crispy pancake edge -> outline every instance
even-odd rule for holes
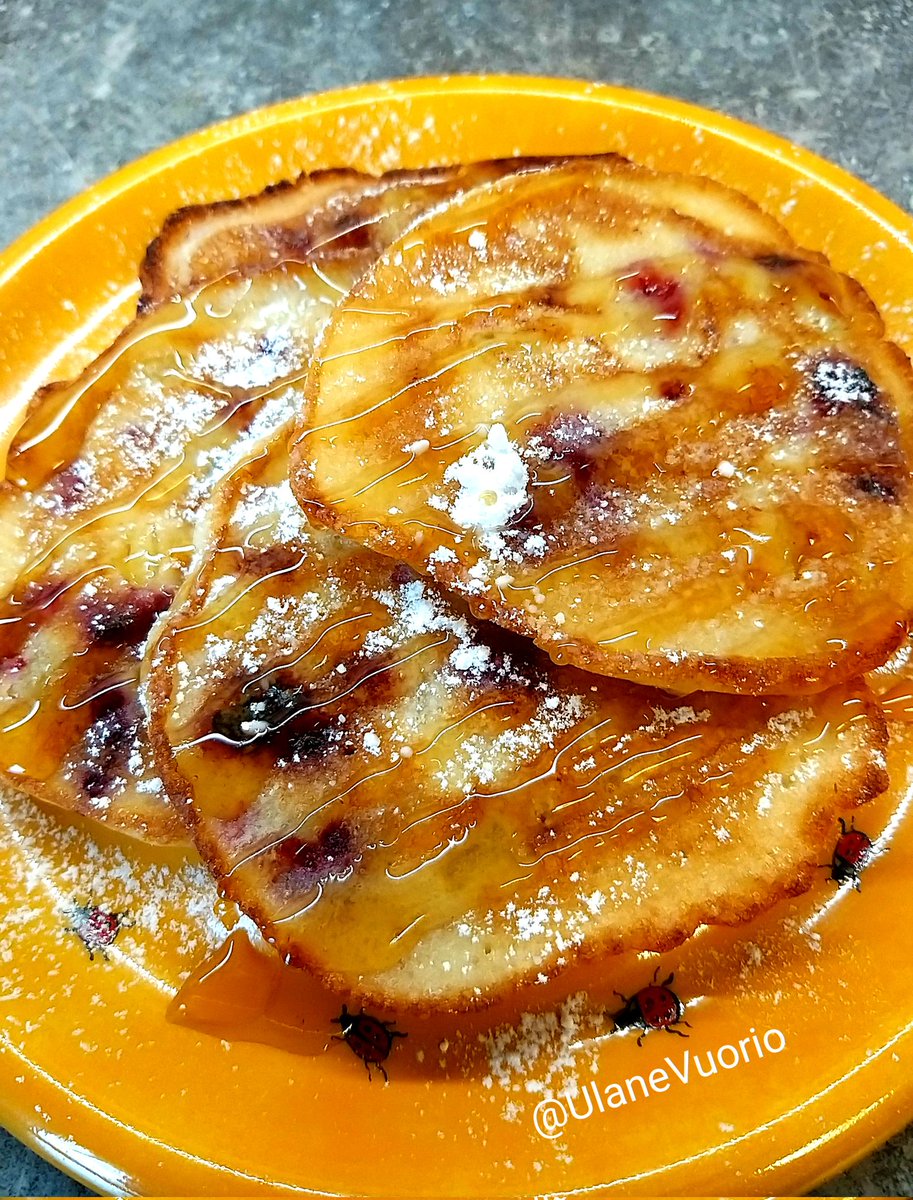
[[[829,661],[820,656],[753,659],[742,656],[719,657],[695,654],[676,664],[676,680],[665,680],[663,687],[683,695],[700,689],[747,694],[810,694],[852,679],[883,664],[900,645],[913,619],[913,611],[909,612],[906,625],[899,623],[874,644],[854,648]],[[668,674],[670,661],[667,656],[619,651],[608,653],[591,644],[570,639],[558,625],[543,616],[535,627],[523,619],[523,613],[489,595],[482,597],[466,591],[466,573],[445,562],[436,564],[433,580],[459,594],[478,618],[493,621],[522,636],[530,638],[557,661],[607,676],[616,675],[637,683],[655,686],[655,679]],[[294,492],[311,521],[344,536],[360,538],[347,527],[347,520],[331,507],[297,445],[306,437],[317,407],[321,373],[321,353],[334,328],[336,315],[329,320],[318,340],[305,386],[304,401],[292,444],[291,481]],[[834,269],[822,253],[795,245],[796,255],[808,261],[826,265],[843,283],[859,315],[875,322],[879,333],[878,349],[907,384],[908,421],[913,421],[913,365],[899,345],[885,338],[885,323],[876,305],[858,280]],[[403,561],[430,576],[425,563],[414,561],[412,541],[395,525],[383,525],[381,535],[364,541],[371,549]],[[790,235],[752,199],[707,177],[690,177],[640,168],[655,175],[698,180],[724,193],[774,224],[784,238]],[[900,426],[909,461],[913,464],[913,425]],[[362,296],[373,278],[373,268],[351,289],[350,298]],[[412,236],[431,214],[425,214],[402,237]],[[598,163],[603,156],[584,156]],[[605,161],[617,160],[619,156],[607,155]]]
[[[291,965],[307,970],[336,992],[370,1004],[417,1014],[468,1011],[507,1001],[546,973],[552,979],[573,963],[597,963],[615,954],[632,951],[632,946],[599,940],[598,935],[576,948],[566,964],[558,964],[559,952],[508,979],[502,986],[477,995],[470,989],[429,997],[404,994],[385,980],[396,968],[356,985],[323,966],[319,955],[288,950],[281,927],[271,922],[263,907],[226,873],[218,842],[207,833],[194,806],[191,787],[178,768],[165,727],[177,660],[176,641],[167,636],[171,623],[193,621],[207,600],[207,585],[218,568],[218,541],[230,521],[230,510],[222,509],[222,525],[210,550],[173,604],[160,630],[146,683],[150,715],[149,735],[157,768],[172,800],[185,820],[200,854],[218,880],[220,892],[243,908]],[[890,782],[882,762],[888,742],[888,726],[881,709],[864,680],[854,685],[864,698],[865,718],[852,724],[858,740],[852,752],[858,761],[836,794],[826,781],[803,836],[809,849],[798,872],[780,878],[760,900],[752,892],[719,904],[709,915],[706,905],[694,907],[660,937],[646,940],[641,949],[656,952],[670,951],[688,939],[700,925],[738,926],[754,919],[783,901],[807,892],[821,876],[820,864],[831,852],[835,812],[851,811],[883,792]],[[233,478],[240,483],[247,473],[243,471]],[[421,940],[412,953],[421,956]]]
[[[410,182],[420,185],[459,177],[479,168],[473,164],[400,171],[376,176],[344,168],[321,171],[273,185],[251,197],[180,209],[166,218],[161,232],[148,247],[139,273],[143,289],[136,316],[77,375],[45,384],[33,394],[13,436],[8,465],[15,469],[15,449],[31,421],[42,418],[47,409],[51,415],[56,398],[90,385],[105,363],[116,359],[154,319],[156,312],[183,303],[187,295],[208,284],[235,275],[253,276],[275,269],[290,257],[269,252],[271,227],[267,218],[280,197],[296,200],[290,217],[307,227],[309,220],[325,214],[327,202],[338,188],[346,200],[354,190],[365,189],[372,195],[386,191],[391,184]],[[75,798],[56,784],[24,774],[11,780],[12,786],[65,812],[77,812],[126,835],[161,844],[189,843],[188,833],[173,804],[162,802],[134,810],[114,808],[112,815],[101,818],[78,793]],[[240,223],[265,240],[253,244],[263,252],[241,272],[232,264],[233,243],[219,240],[224,224],[207,231],[207,220],[237,215]],[[209,249],[214,244],[217,254],[203,262],[207,269],[187,279],[180,276],[182,250]],[[483,170],[490,166],[495,170],[534,169],[539,165],[561,160],[509,160],[478,164]],[[20,490],[5,477],[0,480],[0,497],[17,494]],[[201,529],[209,526],[210,515],[201,513]]]
[[[291,205],[272,228],[294,227],[307,214],[308,192],[313,188],[361,183],[383,185],[407,182],[431,183],[459,177],[462,172],[491,168],[509,174],[535,170],[580,158],[626,161],[620,154],[570,155],[516,157],[398,169],[377,175],[342,166],[301,172],[295,179],[279,181],[250,196],[181,207],[167,216],[160,231],[147,248],[138,273],[142,289],[138,304],[140,314],[161,305],[200,283],[239,270],[231,260],[231,247],[219,243],[223,234],[241,229],[270,229],[269,221],[256,225],[262,209],[282,209],[283,201]],[[188,245],[188,237],[208,222],[213,223],[209,236],[198,241],[215,259],[205,275],[189,274],[180,254]],[[240,274],[253,274],[276,265],[284,259],[271,253],[266,243],[257,244],[251,243],[252,261]]]

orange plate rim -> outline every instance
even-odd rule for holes
[[[91,216],[98,207],[163,171],[178,168],[192,176],[195,157],[245,137],[265,133],[317,114],[336,113],[384,102],[447,96],[463,97],[470,104],[474,96],[537,97],[566,102],[595,102],[611,110],[657,116],[678,123],[688,129],[700,128],[748,149],[762,160],[788,162],[808,180],[821,185],[839,200],[871,218],[913,254],[913,217],[851,173],[786,139],[719,112],[662,95],[579,79],[516,74],[460,75],[414,77],[361,84],[271,104],[224,120],[185,136],[130,163],[96,183],[49,214],[0,253],[0,290],[35,257],[53,251],[55,240]],[[851,1120],[832,1142],[828,1162],[801,1177],[801,1190],[811,1190],[840,1170],[854,1164],[902,1128],[913,1112],[913,1077],[905,1090],[893,1094],[900,1103],[892,1112],[884,1105],[877,1121],[861,1127]],[[0,1097],[0,1123],[40,1156],[78,1181],[98,1187],[89,1169],[34,1137],[26,1114],[8,1097]],[[893,1045],[913,1051],[913,1023],[899,1033]],[[597,1193],[587,1188],[566,1194]]]

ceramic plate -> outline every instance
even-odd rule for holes
[[[199,1033],[166,1020],[167,1004],[183,978],[222,939],[225,923],[200,865],[90,833],[12,796],[3,800],[0,863],[0,1118],[15,1134],[66,1171],[99,1190],[162,1195],[253,1194],[275,1189],[345,1196],[525,1196],[545,1193],[796,1194],[866,1153],[913,1116],[913,1004],[905,933],[913,924],[913,833],[904,817],[908,773],[898,768],[898,786],[860,814],[860,825],[892,849],[867,868],[861,892],[835,888],[825,869],[811,894],[738,931],[704,931],[675,954],[610,959],[525,998],[540,1011],[512,1032],[504,1014],[438,1023],[411,1022],[389,1061],[390,1085],[372,1081],[346,1045],[307,1054]],[[583,83],[517,78],[456,78],[375,85],[280,105],[196,134],[118,173],[51,216],[0,258],[0,393],[11,421],[39,382],[74,372],[126,321],[137,296],[136,264],[167,212],[182,204],[250,193],[306,168],[344,164],[370,171],[497,156],[618,151],[646,165],[708,174],[749,194],[783,221],[794,236],[861,280],[884,313],[891,337],[913,351],[913,221],[867,187],[798,147],[724,117],[669,100]],[[657,967],[674,978],[692,1027],[688,1041],[663,1034],[586,1036],[580,1014],[612,1006],[651,980]],[[91,960],[67,926],[66,910],[89,901],[132,915],[106,959]]]

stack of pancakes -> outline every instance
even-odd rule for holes
[[[672,948],[705,923],[738,924],[823,879],[839,819],[887,788],[888,722],[863,672],[893,696],[907,685],[907,623],[913,610],[913,373],[865,294],[743,197],[708,180],[660,174],[608,157],[511,161],[367,177],[349,169],[316,173],[253,198],[175,213],[146,254],[138,318],[80,378],[39,392],[11,448],[1,498],[6,532],[0,660],[0,767],[27,793],[152,841],[191,837],[220,884],[287,959],[362,1001],[418,1010],[479,1006],[528,981],[548,979],[580,956]]]

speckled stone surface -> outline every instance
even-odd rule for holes
[[[913,102],[913,0],[804,0],[458,0],[435,3],[424,0],[197,0],[190,5],[165,0],[0,0],[0,244],[6,244],[61,202],[124,163],[188,131],[246,109],[295,95],[368,80],[416,74],[497,71],[553,74],[613,82],[685,98],[775,130],[849,168],[906,208],[913,208],[913,144],[909,115]],[[913,1193],[913,1128],[820,1191],[822,1195],[900,1195]],[[0,1132],[0,1195],[89,1195]]]

